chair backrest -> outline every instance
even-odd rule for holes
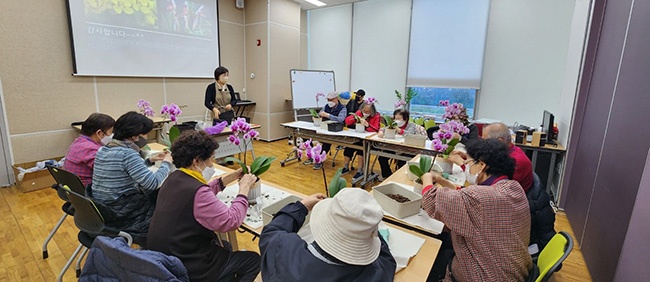
[[[420,117],[414,119],[414,123],[420,125],[420,126],[424,126],[424,119]]]
[[[424,121],[424,125],[425,129],[426,129],[436,126],[436,124],[435,120],[431,119],[427,119]]]
[[[82,182],[78,176],[72,173],[61,168],[56,167],[48,165],[46,165],[47,169],[60,187],[68,186],[70,190],[82,195],[85,195],[85,187]]]
[[[74,223],[82,231],[94,235],[102,233],[105,228],[104,219],[94,203],[91,199],[73,191],[69,190],[67,192],[69,200],[75,209]],[[66,185],[64,188],[68,188]]]
[[[566,258],[572,250],[574,243],[570,235],[563,231],[556,234],[540,253],[537,262],[540,272],[539,276],[536,280],[536,282],[545,282],[549,280],[552,275]]]

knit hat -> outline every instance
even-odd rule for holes
[[[351,188],[342,190],[333,197],[320,201],[311,212],[310,227],[315,240],[325,252],[343,262],[353,265],[369,265],[378,258],[381,245],[378,235],[378,225],[383,217],[382,209],[373,197],[367,192],[361,189]]]
[[[348,91],[343,92],[339,93],[338,98],[339,96],[339,101],[342,103],[340,104],[347,105],[351,98],[351,93]]]
[[[326,97],[327,99],[331,99],[339,97],[338,96],[338,92],[329,92]]]

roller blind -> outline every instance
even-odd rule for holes
[[[480,88],[489,9],[489,0],[413,0],[407,81],[407,86],[412,87],[471,88]]]

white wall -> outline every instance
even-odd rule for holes
[[[555,114],[557,120],[566,120],[566,113],[561,108],[564,81],[566,77],[565,72],[567,65],[567,54],[574,12],[575,0],[549,0],[545,1],[500,0],[491,2],[481,90],[477,117],[498,119],[510,124],[516,121],[522,124],[538,127],[542,123],[543,110],[548,110]],[[567,80],[568,84],[575,83]]]
[[[377,109],[390,111],[394,109],[394,104],[397,100],[394,89],[404,94],[408,61],[410,20],[411,14],[411,0],[374,0],[354,3],[352,54],[352,61],[351,90],[364,89],[367,97],[374,97],[378,100]]]
[[[347,4],[326,8],[310,10],[308,16],[308,33],[309,55],[308,68],[312,70],[333,70],[335,73],[336,91],[344,91],[350,89],[350,72],[352,40],[352,4]]]
[[[560,100],[560,108],[555,120],[558,124],[559,134],[558,139],[562,145],[568,146],[569,131],[572,119],[574,108],[574,104],[582,62],[585,39],[590,11],[590,4],[591,0],[576,0],[571,24],[569,44],[567,54],[563,85]]]

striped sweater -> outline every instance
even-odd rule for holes
[[[159,169],[155,172],[150,171],[144,161],[136,151],[126,146],[118,146],[114,147],[102,146],[96,154],[93,174],[92,191],[93,198],[103,202],[114,201],[125,193],[132,192],[136,189],[146,193],[157,189],[161,184],[169,173],[171,166],[168,162],[163,162]]]

